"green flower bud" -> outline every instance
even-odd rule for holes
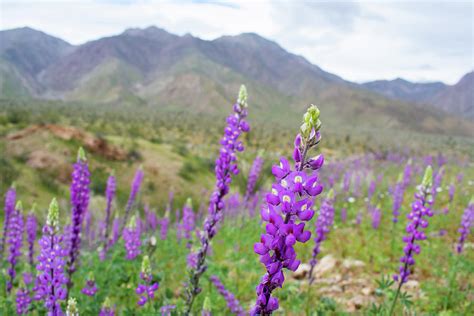
[[[20,200],[18,201],[17,202],[15,208],[15,210],[22,212],[23,210],[22,202]]]
[[[192,208],[193,205],[192,198],[187,198],[186,203],[187,206],[191,208]]]
[[[329,199],[333,199],[334,197],[334,190],[331,188],[327,195],[328,200]]]
[[[112,308],[112,304],[110,298],[108,297],[106,297],[103,303],[102,307],[105,308],[110,309]]]
[[[69,298],[66,311],[66,316],[79,316],[79,312],[76,299],[71,297],[72,298]]]
[[[205,311],[209,311],[209,313],[212,309],[211,301],[209,297],[207,295],[204,300],[203,306],[203,310]]]
[[[47,225],[53,227],[53,228],[58,229],[59,225],[59,207],[56,198],[53,198],[50,204],[47,217]]]
[[[148,255],[145,255],[143,258],[141,267],[141,271],[144,275],[148,276],[151,275],[151,268],[150,261]]]
[[[303,136],[307,137],[310,133],[313,128],[317,131],[319,130],[321,126],[321,122],[319,119],[320,115],[320,111],[318,107],[314,105],[311,105],[303,116],[303,123],[301,126],[301,132]]]
[[[422,182],[422,186],[425,188],[428,188],[432,186],[433,171],[431,166],[427,166],[427,167],[424,174]]]
[[[129,223],[128,226],[129,229],[135,229],[136,227],[136,217],[134,214],[131,218]]]
[[[87,161],[86,155],[84,150],[81,146],[78,151],[77,160],[80,161]]]
[[[248,106],[247,101],[247,90],[245,86],[246,85],[241,85],[239,92],[238,98],[237,102],[243,107],[247,107]]]

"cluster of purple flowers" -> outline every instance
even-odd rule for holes
[[[16,310],[18,315],[24,315],[28,313],[30,305],[32,300],[31,301],[30,293],[27,287],[26,286],[18,289],[16,295],[16,300],[15,298],[16,304]]]
[[[334,191],[331,189],[325,199],[323,199],[318,217],[315,223],[315,235],[314,239],[315,245],[312,252],[312,259],[310,260],[310,264],[311,268],[308,276],[310,284],[312,284],[314,280],[313,273],[314,268],[317,263],[317,257],[320,252],[320,247],[322,242],[326,239],[331,227],[332,227],[334,220],[334,201],[335,203]]]
[[[116,193],[116,179],[114,175],[110,175],[108,178],[107,182],[106,191],[106,198],[105,221],[105,226],[103,238],[104,238],[104,242],[103,251],[106,252],[109,245],[109,237],[111,221],[111,217],[113,201]]]
[[[247,202],[254,193],[255,187],[258,179],[262,170],[264,161],[262,157],[261,156],[257,156],[254,160],[248,176],[246,193],[244,198]]]
[[[32,267],[34,266],[34,244],[36,240],[37,229],[38,225],[36,216],[34,215],[32,210],[32,212],[27,216],[26,222],[26,226],[25,224],[27,238],[28,246],[28,254],[29,262]],[[35,209],[33,206],[33,210]]]
[[[43,228],[43,237],[39,240],[40,250],[40,254],[37,258],[38,262],[37,266],[38,274],[34,288],[35,292],[35,300],[44,300],[44,305],[48,311],[48,315],[55,316],[62,315],[61,307],[59,301],[66,299],[67,294],[67,290],[65,286],[68,282],[68,280],[64,273],[65,259],[67,252],[63,247],[63,238],[59,233],[59,208],[56,199],[53,199],[50,205],[48,213],[47,221]]]
[[[7,232],[7,241],[9,245],[9,254],[8,258],[9,266],[8,271],[9,279],[7,282],[7,292],[11,291],[13,286],[13,282],[16,276],[16,266],[18,258],[21,254],[21,250],[23,237],[23,227],[22,205],[19,200],[13,212],[10,214],[9,225]]]
[[[14,187],[14,185],[7,190],[5,197],[4,210],[4,219],[3,232],[2,236],[0,240],[0,258],[2,258],[4,253],[4,248],[8,229],[11,215],[14,211],[15,210],[16,196],[16,191]]]
[[[94,296],[97,292],[97,286],[94,277],[92,273],[90,273],[86,281],[84,288],[82,288],[81,293],[88,296]]]
[[[456,248],[457,253],[462,253],[464,245],[465,240],[466,240],[469,233],[470,233],[471,225],[473,224],[474,220],[474,197],[469,203],[463,214],[461,222],[461,225],[458,231],[460,234]]]
[[[107,297],[104,302],[99,312],[99,316],[115,316],[116,312],[115,313],[115,308],[112,304],[109,298]]]
[[[415,265],[414,254],[420,254],[421,248],[417,241],[426,239],[426,235],[424,231],[428,226],[428,221],[424,218],[434,216],[431,207],[433,201],[431,196],[432,176],[432,170],[430,166],[428,166],[425,172],[424,178],[418,192],[415,193],[415,199],[412,205],[412,210],[407,216],[409,222],[406,227],[407,235],[403,237],[403,242],[405,243],[404,254],[400,260],[401,264],[398,275],[394,275],[394,280],[400,283],[400,288],[402,284],[407,282],[410,274],[410,267]]]
[[[266,204],[261,212],[262,219],[266,223],[266,233],[261,236],[261,242],[254,244],[254,251],[261,256],[260,261],[266,266],[266,272],[256,289],[257,295],[256,303],[251,311],[251,315],[269,315],[279,307],[278,299],[272,295],[273,290],[283,285],[284,279],[283,268],[295,271],[301,262],[296,259],[296,254],[294,246],[297,241],[303,243],[310,239],[311,231],[305,231],[305,222],[311,220],[314,214],[312,209],[314,197],[320,194],[323,188],[319,182],[317,171],[322,167],[324,160],[322,154],[312,159],[307,159],[308,150],[317,145],[320,141],[319,131],[321,123],[319,119],[319,109],[312,104],[304,116],[304,122],[301,128],[301,133],[296,136],[293,155],[296,170],[292,170],[288,161],[284,158],[280,158],[280,164],[272,166],[272,172],[275,177],[276,181],[272,186],[272,190],[266,197]],[[304,171],[311,170],[310,176]]]
[[[405,187],[402,181],[398,181],[393,189],[392,194],[393,203],[392,208],[393,219],[391,220],[395,223],[399,222],[398,221],[398,218],[400,214],[400,209],[403,202],[404,194]]]
[[[131,189],[129,197],[126,205],[124,218],[123,219],[122,226],[120,229],[122,232],[129,218],[130,214],[131,211],[135,203],[136,198],[140,190],[141,184],[143,180],[144,174],[141,166],[140,168],[138,168],[135,174],[133,181],[131,185]]]
[[[190,240],[192,236],[192,234],[195,228],[195,214],[192,207],[192,200],[188,199],[183,208],[183,210],[182,214],[183,214],[181,222],[177,227],[178,239],[180,239],[184,237],[185,239]]]
[[[67,264],[68,282],[68,291],[72,286],[72,276],[76,269],[77,260],[79,256],[81,241],[81,232],[84,216],[88,209],[90,190],[89,188],[90,184],[90,174],[84,150],[80,147],[78,154],[77,162],[73,165],[72,182],[70,190],[72,211],[71,228],[72,229],[69,244],[69,255]]]
[[[220,280],[217,276],[214,275],[210,277],[211,282],[212,282],[220,294],[223,296],[227,303],[227,305],[232,314],[233,314],[240,316],[246,315],[239,301],[235,298],[234,294],[227,290]]]
[[[154,298],[155,293],[158,289],[160,285],[156,282],[153,282],[153,280],[149,258],[148,256],[144,256],[143,260],[140,275],[140,279],[144,282],[137,285],[136,293],[139,297],[138,306],[144,306],[147,302],[151,302]]]
[[[130,221],[129,225],[123,229],[123,238],[126,251],[126,257],[128,260],[132,260],[136,258],[140,254],[141,240],[140,238],[141,234],[140,230],[140,226],[137,222],[135,216],[133,216]]]
[[[190,277],[186,291],[186,307],[185,314],[189,314],[193,305],[194,299],[200,292],[199,282],[200,276],[206,271],[205,259],[208,251],[210,240],[216,235],[216,225],[220,220],[224,206],[224,197],[229,191],[229,187],[232,180],[232,174],[237,174],[239,171],[237,164],[237,159],[236,152],[240,152],[244,150],[243,144],[239,140],[239,136],[244,132],[248,132],[250,128],[248,123],[244,120],[247,116],[247,92],[243,85],[240,90],[238,99],[233,108],[234,113],[227,118],[227,125],[224,131],[224,135],[220,142],[222,146],[215,164],[216,185],[210,199],[209,213],[204,222],[204,228],[200,233],[200,241],[201,245],[197,252],[192,255],[196,263],[190,272]]]

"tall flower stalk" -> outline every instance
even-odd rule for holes
[[[120,231],[123,231],[127,223],[130,216],[130,213],[134,205],[142,183],[144,175],[142,167],[140,166],[137,170],[136,172],[133,180],[131,186],[130,194],[126,205],[125,212],[122,224]]]
[[[227,306],[232,314],[240,316],[246,315],[240,303],[233,293],[232,293],[226,289],[224,285],[216,275],[210,276],[210,280],[216,288],[221,295],[223,296],[227,303]]]
[[[141,270],[140,275],[141,283],[139,283],[136,289],[136,293],[139,297],[138,306],[144,306],[148,301],[150,305],[155,297],[155,293],[158,289],[160,285],[156,282],[153,282],[153,277],[149,257],[145,255],[142,262]]]
[[[466,240],[468,235],[470,232],[471,227],[474,222],[474,198],[472,198],[469,203],[463,214],[460,227],[458,231],[460,234],[456,248],[456,250],[458,254],[462,253],[464,245],[465,240]]]
[[[36,240],[37,230],[38,225],[36,216],[34,214],[35,206],[33,206],[32,210],[28,216],[27,216],[25,228],[26,228],[26,232],[28,245],[28,257],[29,263],[31,267],[34,267],[34,244]]]
[[[335,213],[334,204],[335,201],[333,188],[331,189],[325,199],[323,199],[319,215],[316,221],[315,226],[315,235],[314,239],[315,245],[313,249],[312,256],[310,263],[310,271],[308,277],[310,285],[314,282],[313,270],[317,263],[317,257],[320,252],[320,247],[323,241],[326,240],[328,234],[334,221],[334,211]]]
[[[44,301],[44,306],[48,311],[48,315],[53,316],[58,316],[63,315],[60,304],[60,300],[65,300],[67,295],[67,290],[65,285],[69,282],[64,274],[65,260],[67,253],[63,247],[63,238],[59,233],[59,208],[56,199],[53,199],[50,205],[46,223],[43,228],[43,237],[39,240],[40,250],[37,267],[38,273],[35,289],[36,290],[35,299]]]
[[[237,102],[233,106],[234,113],[227,117],[227,125],[224,131],[224,135],[220,142],[222,146],[217,159],[215,168],[216,182],[214,190],[211,196],[208,215],[204,223],[204,227],[200,234],[200,247],[195,253],[191,254],[195,263],[189,273],[189,279],[185,292],[186,300],[185,315],[188,315],[191,311],[195,297],[200,293],[199,280],[201,276],[207,269],[206,262],[206,258],[210,242],[216,233],[216,225],[221,219],[224,206],[224,197],[229,191],[229,187],[232,180],[232,174],[238,174],[237,158],[236,153],[244,150],[244,146],[238,137],[244,132],[248,132],[250,128],[245,119],[247,115],[247,92],[245,86],[241,86]]]
[[[142,228],[137,223],[136,216],[132,216],[129,225],[127,225],[123,231],[123,238],[126,251],[126,259],[131,260],[135,259],[141,252],[140,246],[141,248],[141,238],[140,240],[141,233],[140,229]]]
[[[73,165],[72,182],[70,190],[71,198],[71,204],[72,208],[71,213],[72,218],[71,221],[71,232],[68,258],[67,265],[67,272],[68,280],[67,287],[69,291],[73,284],[72,277],[76,269],[77,262],[79,255],[81,243],[81,233],[84,216],[87,211],[89,203],[90,185],[90,174],[88,164],[84,151],[81,147],[78,152],[77,162]]]
[[[103,239],[104,237],[103,251],[106,252],[108,248],[109,244],[109,238],[111,222],[111,217],[113,201],[116,193],[116,179],[115,177],[112,173],[108,178],[107,182],[106,191],[106,198],[105,221],[105,225],[104,234]]]
[[[423,179],[418,191],[415,194],[415,199],[412,205],[412,210],[407,216],[409,222],[406,227],[407,235],[403,237],[403,242],[406,244],[403,250],[404,254],[400,259],[401,265],[398,274],[394,275],[395,282],[398,282],[398,286],[391,308],[389,315],[393,314],[395,306],[403,284],[407,282],[410,274],[411,274],[411,268],[415,263],[414,254],[419,254],[421,250],[420,245],[416,242],[427,239],[424,231],[428,226],[428,221],[424,218],[434,216],[431,207],[433,203],[432,194],[433,173],[431,166],[427,166]]]
[[[245,192],[244,200],[247,201],[254,195],[254,192],[256,185],[258,179],[262,170],[264,161],[262,157],[259,154],[254,160],[248,176],[246,194]]]
[[[22,210],[23,210],[21,201],[18,201],[16,206],[13,212],[10,216],[9,228],[7,232],[7,241],[9,245],[9,249],[8,262],[9,263],[8,272],[9,279],[7,281],[7,292],[10,293],[12,289],[14,280],[16,276],[16,266],[18,259],[21,255],[21,249],[22,245],[24,224],[23,221]]]
[[[2,236],[0,240],[0,259],[2,259],[3,258],[5,243],[11,215],[14,212],[16,200],[16,191],[14,185],[12,185],[7,191],[5,196],[4,211],[4,220],[3,231]]]
[[[266,223],[266,233],[261,236],[261,240],[254,245],[254,252],[260,255],[260,262],[265,265],[266,272],[256,290],[257,297],[255,305],[251,311],[250,315],[269,315],[279,308],[278,298],[271,295],[275,289],[282,286],[284,282],[284,276],[283,269],[294,271],[298,268],[300,261],[296,259],[296,252],[293,246],[298,242],[304,243],[311,238],[311,231],[305,231],[305,222],[310,221],[314,214],[312,207],[314,198],[322,192],[323,188],[320,183],[317,171],[322,167],[324,159],[322,155],[308,160],[308,151],[318,145],[321,138],[319,132],[321,124],[319,117],[320,113],[318,108],[312,104],[308,109],[303,118],[303,123],[301,127],[301,133],[297,135],[294,144],[293,160],[295,166],[293,171],[286,158],[280,158],[280,165],[273,165],[272,172],[275,177],[275,182],[270,193],[266,196],[266,204],[261,212],[262,219]]]

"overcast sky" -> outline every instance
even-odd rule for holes
[[[341,76],[346,79],[358,82],[379,79],[392,79],[400,77],[415,81],[442,81],[453,84],[464,74],[474,68],[474,53],[473,24],[474,6],[472,1],[456,2],[416,1],[373,1],[369,2],[311,1],[206,1],[192,0],[171,2],[148,0],[35,0],[0,0],[0,30],[24,26],[29,26],[77,44],[109,35],[117,34],[130,27],[143,27],[154,25],[180,35],[187,33],[205,39],[213,39],[222,35],[233,35],[245,32],[254,32],[277,42],[288,51],[302,55],[325,70]]]

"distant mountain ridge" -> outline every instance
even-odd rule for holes
[[[426,132],[444,132],[465,135],[472,131],[470,124],[444,112],[422,110],[408,101],[412,101],[410,94],[400,97],[382,96],[380,91],[372,92],[366,87],[347,81],[312,64],[303,57],[289,53],[277,44],[254,33],[246,33],[235,36],[224,36],[211,41],[203,40],[190,35],[178,36],[153,26],[143,29],[135,28],[126,30],[120,34],[73,46],[61,40],[30,28],[0,31],[0,39],[7,39],[0,50],[0,93],[1,97],[28,97],[117,104],[145,104],[166,109],[184,109],[205,113],[225,113],[226,109],[221,106],[233,101],[239,85],[245,82],[249,87],[254,114],[280,120],[297,120],[309,101],[316,103],[324,110],[327,126],[335,130],[340,126],[363,128],[401,128]],[[420,87],[417,94],[426,96],[434,92],[440,93],[444,89]],[[454,90],[444,96],[448,100],[458,90]]]
[[[392,80],[380,80],[364,83],[361,85],[369,90],[380,94],[390,98],[420,103],[437,108],[450,113],[456,114],[469,119],[474,119],[474,100],[473,96],[474,86],[474,70],[462,77],[459,82],[452,86],[447,85],[441,82],[421,83],[415,83],[399,78]]]

